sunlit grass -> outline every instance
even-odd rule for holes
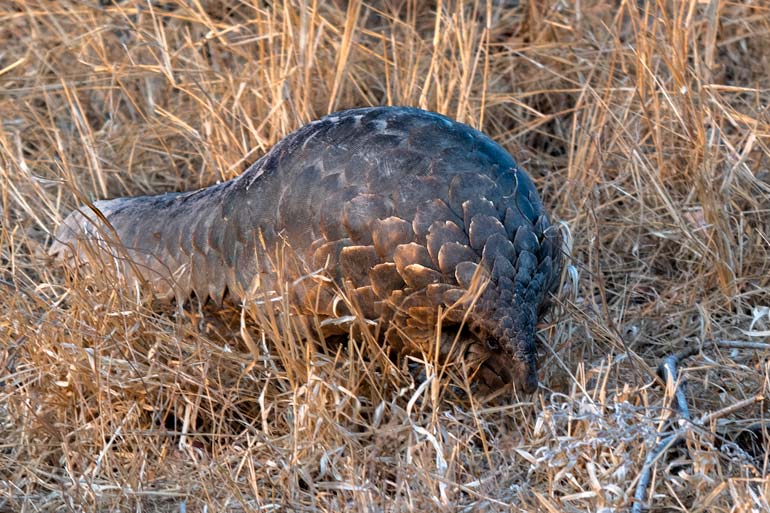
[[[687,429],[684,446],[668,450],[656,463],[646,498],[654,511],[759,511],[769,509],[768,417],[761,397],[770,387],[770,56],[770,7],[722,2],[545,2],[285,1],[257,8],[254,1],[19,2],[0,3],[0,508],[10,511],[243,511],[627,511],[646,458],[665,431]],[[183,309],[149,301],[143,291],[128,287],[107,270],[75,273],[52,264],[46,253],[53,229],[70,210],[88,200],[195,188],[234,177],[290,131],[334,109],[381,104],[412,105],[442,112],[486,131],[512,153],[534,177],[550,211],[571,235],[572,257],[558,304],[542,325],[541,392],[529,398],[468,396],[439,378],[430,362],[389,361],[360,328],[346,344],[304,339],[313,327],[274,310],[229,304],[222,310],[193,303]],[[679,366],[694,424],[680,424],[668,389],[655,376],[660,360],[688,346],[700,349]]]

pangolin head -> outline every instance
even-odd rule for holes
[[[511,301],[511,291],[505,283],[489,283],[468,317],[469,326],[472,336],[467,347],[465,358],[476,371],[477,378],[491,389],[496,389],[511,382],[517,391],[529,394],[534,392],[538,387],[536,335],[537,305],[527,300],[517,304]]]
[[[525,224],[519,228],[512,244],[507,242],[498,244],[494,237],[488,239],[481,265],[461,264],[457,270],[458,282],[463,286],[464,294],[455,304],[457,311],[448,316],[449,320],[467,327],[460,332],[463,342],[464,360],[474,372],[474,376],[491,389],[512,383],[518,392],[531,393],[538,388],[537,365],[536,323],[550,303],[549,296],[558,283],[561,266],[561,236],[544,215],[533,224]],[[456,330],[449,329],[449,335],[456,334]],[[467,278],[472,271],[473,278]]]

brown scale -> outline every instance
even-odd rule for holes
[[[193,294],[219,304],[228,297],[250,302],[266,290],[276,290],[276,274],[291,284],[291,299],[297,313],[343,322],[352,312],[382,323],[383,343],[407,353],[430,356],[435,354],[435,330],[441,310],[443,322],[439,353],[448,358],[465,358],[478,377],[492,387],[512,382],[521,390],[532,391],[537,383],[535,360],[535,324],[558,281],[561,267],[560,237],[544,211],[532,181],[507,152],[481,132],[434,113],[404,107],[379,107],[334,113],[287,136],[238,178],[199,191],[98,201],[93,204],[110,224],[106,226],[88,206],[71,213],[60,226],[50,253],[63,256],[73,249],[85,260],[94,254],[116,260],[114,268],[127,277],[148,283],[158,296],[183,302]]]

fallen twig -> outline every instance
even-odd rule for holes
[[[714,342],[717,346],[738,349],[747,349],[766,350],[770,350],[770,343],[756,342],[749,341],[731,340],[715,340]]]
[[[681,382],[677,383],[677,366],[681,360],[693,355],[699,350],[696,346],[667,357],[663,360],[658,368],[658,373],[665,385],[672,393],[675,399],[676,406],[682,418],[689,421],[690,415]],[[666,450],[681,440],[684,434],[683,429],[678,431],[666,437],[646,456],[644,465],[634,495],[634,503],[632,507],[632,513],[640,513],[644,505],[644,500],[650,481],[653,467],[658,458],[664,454]]]
[[[668,389],[672,392],[676,406],[682,420],[681,427],[661,440],[650,453],[646,456],[642,472],[639,478],[634,495],[634,503],[631,509],[632,513],[641,513],[644,507],[644,501],[651,478],[653,468],[658,459],[671,447],[679,443],[693,426],[702,427],[713,421],[757,402],[764,400],[764,396],[758,394],[753,397],[743,400],[715,412],[702,416],[697,423],[692,421],[682,385],[683,381],[677,379],[677,366],[682,360],[695,354],[700,348],[692,347],[665,358],[661,363],[658,369],[658,373]]]

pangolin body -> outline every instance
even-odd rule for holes
[[[63,255],[85,239],[97,242],[82,257],[99,253],[134,262],[119,266],[127,275],[141,274],[159,295],[185,301],[191,294],[221,302],[225,293],[247,301],[274,287],[277,265],[290,284],[295,311],[328,319],[355,312],[381,322],[383,342],[404,352],[432,354],[438,312],[443,311],[440,353],[463,358],[486,384],[495,386],[513,381],[522,391],[536,388],[535,323],[560,275],[560,233],[550,223],[530,178],[504,149],[477,130],[435,113],[404,107],[374,107],[338,112],[308,124],[283,139],[239,177],[198,191],[97,201],[93,204],[109,225],[88,206],[71,213],[59,228],[51,253]],[[288,263],[277,263],[286,248],[293,256]]]

